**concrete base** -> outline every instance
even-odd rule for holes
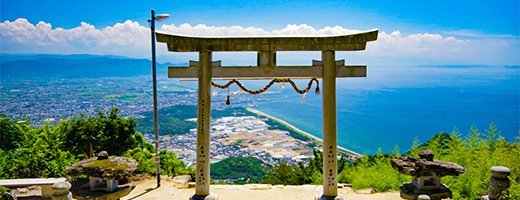
[[[214,194],[210,194],[206,196],[199,196],[195,194],[195,196],[194,194],[191,198],[190,196],[190,200],[218,200],[218,195]]]
[[[333,197],[335,196],[326,196],[322,194],[315,196],[315,200],[344,200],[344,198],[340,195]]]

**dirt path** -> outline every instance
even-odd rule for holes
[[[244,199],[251,200],[263,200],[268,199],[272,200],[279,199],[304,200],[313,200],[314,196],[321,193],[321,186],[310,185],[296,186],[271,186],[270,189],[264,185],[211,185],[211,192],[217,194],[218,194],[219,200],[240,200]],[[136,187],[128,196],[121,198],[124,200],[154,200],[161,199],[188,200],[195,192],[194,188],[184,189],[179,189],[173,186],[173,182],[168,178],[163,178],[161,182],[162,183],[160,188],[155,188],[156,184],[156,179],[150,178],[137,182],[136,183]],[[373,194],[370,194],[369,190],[358,191],[354,191],[350,188],[342,188],[337,190],[346,200],[400,200],[399,193],[397,192],[389,192]]]

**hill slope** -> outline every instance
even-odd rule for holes
[[[2,54],[0,57],[0,78],[5,79],[9,78],[20,79],[43,78],[88,78],[111,77],[124,77],[144,75],[151,75],[151,61],[146,59],[139,59],[111,56],[83,55],[30,55]],[[157,64],[158,73],[165,74],[170,63]]]

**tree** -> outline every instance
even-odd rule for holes
[[[262,161],[257,158],[251,157],[230,157],[232,158],[227,158],[219,162],[215,163],[211,165],[211,177],[217,179],[242,179],[246,182],[252,183],[256,183],[262,180],[268,170],[268,168]]]
[[[4,174],[4,178],[23,178],[46,177],[56,177],[65,176],[64,169],[68,166],[76,161],[73,155],[68,151],[61,149],[63,140],[62,140],[61,135],[54,131],[52,125],[46,124],[40,128],[30,130],[24,133],[24,138],[18,149],[8,152],[9,163],[3,166],[3,171],[7,174]]]
[[[194,169],[191,167],[187,167],[183,161],[177,158],[177,157],[174,152],[164,149],[162,150],[161,150],[159,158],[160,162],[161,170],[162,168],[161,174],[166,174],[170,176],[175,176],[185,174],[194,174]]]
[[[13,120],[12,120],[7,116],[3,114],[0,114],[0,150],[12,150],[17,148],[21,142],[23,138],[23,133],[28,127],[27,122],[22,120],[21,119],[18,123]]]
[[[126,151],[134,148],[143,142],[137,141],[143,138],[134,129],[136,125],[135,120],[122,117],[119,113],[119,109],[114,107],[111,111],[104,113],[100,111],[96,117],[82,115],[62,121],[58,124],[58,131],[64,135],[65,139],[64,145],[75,155],[82,155],[87,158],[94,156],[95,152],[106,151],[111,155],[121,155]]]
[[[274,185],[278,184],[289,185],[298,185],[302,184],[299,178],[299,174],[298,172],[299,168],[294,166],[289,165],[283,162],[278,166],[271,169],[271,170],[265,178],[263,182],[269,183]]]

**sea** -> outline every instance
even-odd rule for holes
[[[396,144],[402,154],[409,150],[415,138],[424,143],[431,137],[441,132],[451,133],[454,129],[463,137],[467,136],[472,125],[485,135],[488,128],[492,122],[503,137],[510,141],[517,140],[520,136],[520,66],[503,66],[499,67],[481,66],[416,66],[388,67],[368,66],[366,78],[345,78],[337,79],[337,123],[338,145],[357,152],[372,155],[376,153],[380,147],[386,153],[392,152]],[[271,100],[259,103],[256,109],[279,118],[315,136],[322,138],[322,95],[316,95],[312,89],[306,96],[295,93],[289,85],[282,90],[276,87],[271,94],[265,96]],[[297,82],[300,87],[306,86],[307,81],[301,80]]]

